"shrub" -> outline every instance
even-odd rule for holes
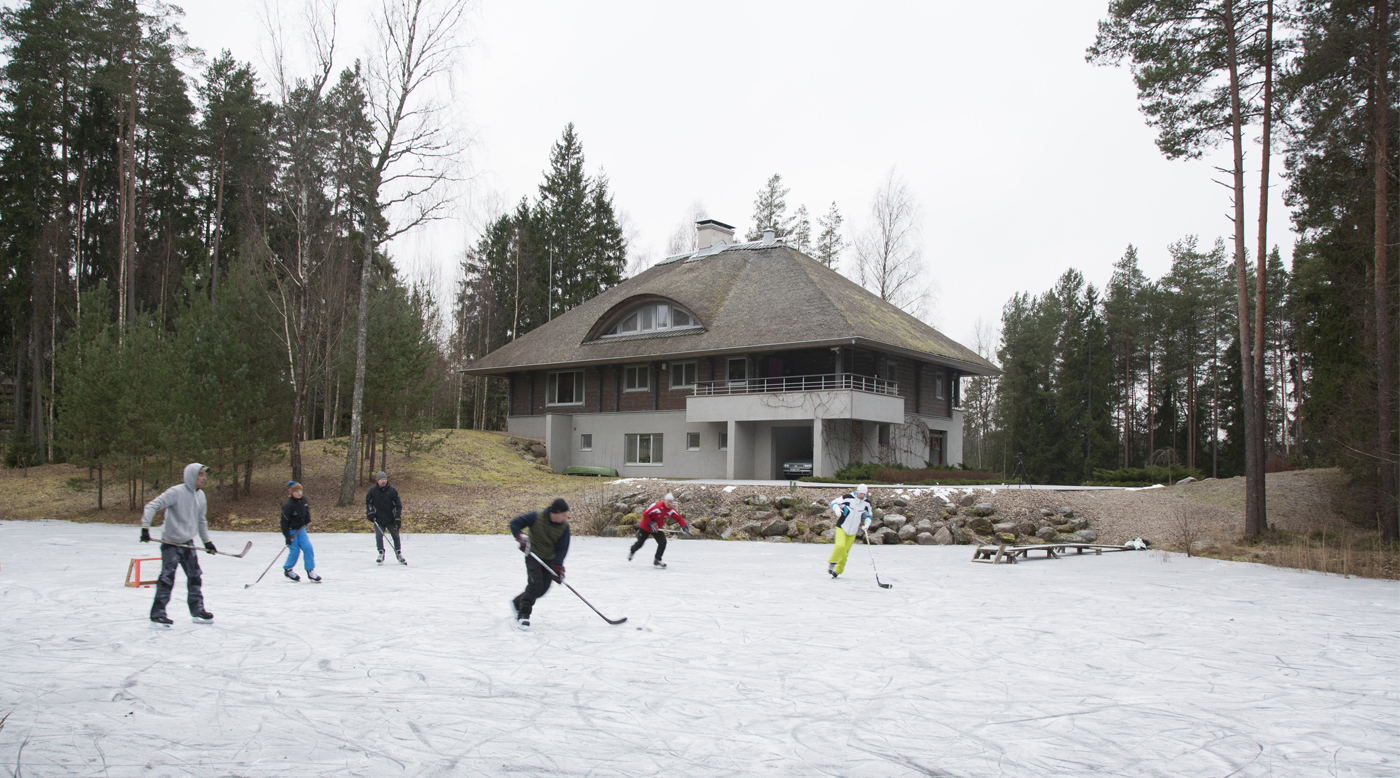
[[[1104,469],[1094,469],[1093,474],[1093,483],[1108,485],[1131,485],[1165,483],[1169,481],[1175,482],[1187,477],[1202,478],[1204,474],[1198,469],[1172,465],[1169,473],[1167,467]]]

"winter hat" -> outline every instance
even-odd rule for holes
[[[569,510],[569,506],[563,498],[555,498],[552,503],[548,506],[547,511],[554,514],[567,513]]]
[[[866,485],[862,484],[855,489],[854,493],[858,495],[868,495],[868,488]]]
[[[388,474],[382,470],[377,472],[375,476],[375,481],[382,480],[388,480]]]
[[[287,483],[287,489],[289,493],[297,488],[301,487],[300,483],[294,480],[289,480]]]
[[[674,496],[672,492],[667,492],[662,499],[667,502],[674,502]]]

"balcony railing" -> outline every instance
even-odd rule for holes
[[[897,397],[897,382],[868,376],[848,373],[790,376],[698,382],[694,389],[694,396],[738,395],[749,394],[836,390],[856,390]]]

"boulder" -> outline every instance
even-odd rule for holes
[[[947,527],[939,529],[932,537],[933,543],[940,545],[950,545],[954,543],[954,539],[952,534]]]
[[[870,541],[873,545],[887,544],[892,545],[899,543],[898,534],[893,530],[887,527],[871,534]]]
[[[911,524],[905,524],[898,530],[898,536],[901,541],[910,541],[914,540],[918,533],[918,532],[915,526]]]
[[[1034,533],[1037,538],[1043,541],[1050,541],[1055,537],[1056,533],[1054,527],[1048,526],[1042,526]]]
[[[1091,529],[1083,529],[1075,533],[1083,538],[1085,543],[1098,543],[1098,536],[1096,531]]]
[[[767,542],[774,542],[785,543],[790,542],[789,538],[779,535],[773,536],[768,536],[763,539]]]
[[[962,528],[957,526],[949,527],[952,539],[955,544],[963,544],[969,541],[968,533]]]
[[[970,507],[974,505],[975,501],[975,497],[970,493],[963,495],[957,499],[957,505],[963,507]]]
[[[1017,525],[1013,522],[1005,522],[995,523],[992,528],[995,533],[1008,533],[1014,535],[1017,533],[1018,529]]]
[[[1077,535],[1071,534],[1058,534],[1053,537],[1051,542],[1069,544],[1084,543],[1083,539]]]
[[[1074,512],[1069,506],[1061,506],[1056,509],[1056,514],[1065,518],[1074,518]]]
[[[790,529],[788,522],[780,518],[776,518],[763,524],[761,531],[764,536],[772,537],[773,536],[787,535]]]
[[[834,528],[828,528],[821,531],[819,536],[823,541],[834,542],[835,532]]]
[[[984,517],[994,515],[996,511],[995,507],[989,503],[980,503],[966,509],[967,515],[977,517]]]
[[[694,498],[693,494],[688,491],[683,491],[675,495],[676,502],[685,503],[691,502]]]
[[[633,512],[625,515],[621,520],[621,524],[625,526],[630,526],[635,529],[635,528],[639,523],[642,517],[640,513]]]
[[[690,524],[696,531],[704,532],[708,530],[711,524],[711,520],[706,517],[699,517],[691,520]]]
[[[1055,529],[1062,534],[1067,534],[1075,532],[1078,528],[1072,523],[1066,523],[1056,526]]]
[[[1089,521],[1083,517],[1079,517],[1070,522],[1075,528],[1076,531],[1081,531],[1085,529],[1089,526]]]
[[[538,458],[542,458],[546,456],[547,452],[545,446],[538,444],[532,444],[528,450],[534,456]]]
[[[599,537],[617,537],[619,528],[608,526],[600,529],[598,533]]]
[[[759,522],[754,521],[746,523],[740,527],[740,531],[750,536],[754,536],[762,534],[763,525]]]
[[[931,520],[924,518],[917,523],[916,528],[920,533],[931,533],[936,530]]]
[[[890,504],[895,507],[900,508],[907,507],[909,504],[908,500],[901,497],[897,497],[890,501]]]
[[[1189,476],[1176,482],[1178,484],[1185,484],[1197,481],[1194,477]]]
[[[994,530],[992,523],[984,517],[979,516],[968,521],[967,527],[978,534],[983,535],[993,534]]]
[[[1028,520],[1024,520],[1016,523],[1016,530],[1020,535],[1027,536],[1033,536],[1037,529],[1036,523]]]
[[[729,508],[721,508],[716,512],[719,517],[727,517],[731,516],[732,512]]]
[[[808,528],[807,524],[802,521],[792,521],[786,534],[790,537],[797,538],[805,536],[807,532]]]
[[[825,537],[829,531],[834,530],[834,523],[829,520],[821,520],[816,522],[813,529],[814,532]]]
[[[916,544],[921,545],[931,545],[935,544],[934,535],[928,532],[921,532],[916,535],[915,540]]]
[[[798,497],[784,497],[776,500],[776,505],[785,509],[795,508],[804,505],[807,501]]]
[[[755,521],[766,522],[776,517],[779,515],[771,511],[759,511],[754,513],[753,518]]]
[[[752,506],[766,506],[769,502],[767,497],[762,494],[757,494],[749,497],[744,500],[745,503]]]
[[[1048,518],[1055,516],[1055,512],[1051,509],[1042,507],[1044,508],[1040,508],[1038,512],[1041,517]]]
[[[1004,544],[1010,545],[1015,543],[1016,537],[1014,534],[1007,532],[1000,532],[995,535],[996,540]]]
[[[898,532],[910,520],[906,517],[899,514],[888,514],[883,519],[884,525]]]
[[[876,520],[880,520],[884,518],[885,514],[884,510],[878,507],[872,509],[872,517]]]

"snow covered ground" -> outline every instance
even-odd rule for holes
[[[193,625],[185,614],[182,573],[171,605],[172,631],[149,630],[150,590],[121,587],[129,558],[153,555],[133,527],[4,521],[0,523],[0,717],[0,776],[303,776],[474,775],[609,776],[1394,776],[1400,773],[1400,585],[1137,551],[997,566],[970,564],[969,548],[881,546],[872,551],[890,591],[875,587],[867,549],[855,548],[845,577],[833,582],[823,572],[830,546],[702,541],[671,543],[666,571],[650,567],[651,546],[629,564],[624,539],[577,538],[567,563],[570,581],[607,615],[630,617],[622,626],[607,625],[566,589],[555,587],[539,602],[529,634],[510,626],[507,601],[524,586],[523,564],[508,536],[405,536],[406,566],[374,564],[372,535],[312,535],[325,584],[289,583],[274,569],[260,585],[245,590],[281,546],[275,533],[215,533],[221,550],[254,545],[246,559],[200,556],[213,626]]]

